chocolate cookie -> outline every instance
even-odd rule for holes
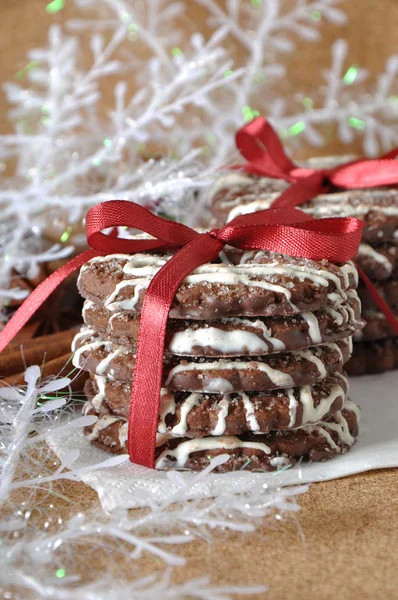
[[[358,434],[359,408],[348,399],[343,409],[337,412],[328,420],[300,428],[273,432],[266,434],[247,433],[239,436],[218,436],[189,439],[185,438],[173,438],[158,433],[155,460],[155,468],[164,470],[175,469],[189,469],[195,471],[203,470],[215,456],[226,454],[230,455],[229,460],[215,470],[221,472],[243,469],[254,471],[271,471],[294,464],[299,459],[315,461],[325,460],[346,452],[352,447]],[[85,433],[91,443],[109,452],[116,453],[127,453],[128,422],[118,416],[102,415],[95,424],[85,428]],[[89,403],[86,410],[90,415],[95,412]]]
[[[374,248],[367,244],[361,244],[356,259],[357,264],[359,265],[372,281],[381,281],[392,277],[396,278],[398,274],[398,246],[393,244],[385,244]]]
[[[249,431],[267,433],[272,430],[294,428],[328,418],[343,407],[346,396],[348,382],[344,374],[337,373],[328,377],[324,381],[314,385],[283,389],[272,392],[213,394],[182,392],[172,392],[164,387],[161,391],[160,410],[158,433],[190,438],[214,435],[238,435]],[[113,381],[101,376],[93,376],[85,384],[85,393],[96,413],[116,415],[128,418],[130,409],[131,385],[121,382]]]
[[[224,173],[216,179],[210,191],[210,201],[214,224],[221,224],[225,223],[231,210],[240,204],[242,196],[249,201],[256,199],[266,199],[270,197],[275,198],[290,185],[287,181],[263,177],[259,177],[242,172],[235,171]]]
[[[374,190],[357,190],[320,195],[298,207],[317,218],[338,216],[342,217],[347,216],[356,217],[364,221],[363,241],[372,245],[378,245],[387,242],[397,244],[398,216],[398,190],[386,189],[376,189]],[[263,199],[256,194],[253,185],[251,194],[239,194],[239,202],[230,212],[227,219],[229,221],[238,216],[269,208],[278,195],[268,196]]]
[[[256,262],[234,265],[220,263],[203,265],[194,270],[183,282],[177,292],[169,314],[171,318],[187,318],[205,320],[222,318],[230,316],[287,316],[328,306],[334,306],[346,302],[348,290],[357,287],[357,272],[351,261],[339,266],[326,260],[318,262],[299,258],[293,258],[270,252],[262,252]],[[112,312],[127,311],[140,313],[144,294],[152,278],[171,256],[162,255],[137,254],[133,255],[115,255],[95,258],[81,268],[78,285],[82,297],[103,305]]]
[[[355,350],[353,355],[345,366],[349,375],[360,375],[380,373],[398,368],[398,338],[391,338],[378,341],[366,341],[355,343]]]
[[[173,319],[168,320],[165,353],[189,356],[224,356],[261,355],[279,351],[289,351],[344,338],[360,331],[364,324],[360,316],[360,302],[355,291],[349,290],[347,302],[333,309],[324,309],[314,312],[305,312],[292,317],[244,318],[229,318],[210,321],[189,321]],[[140,316],[123,311],[112,313],[103,306],[88,300],[84,303],[83,314],[84,322],[105,338],[126,347],[134,352],[137,344],[140,321]]]
[[[383,299],[384,299],[393,311],[398,312],[398,279],[388,279],[388,280],[381,282],[375,284],[376,289]],[[369,291],[364,284],[360,284],[357,291],[362,305],[363,312],[370,310],[374,310],[376,307]]]
[[[164,357],[163,384],[172,390],[224,393],[235,391],[258,391],[310,384],[323,379],[330,373],[341,370],[343,365],[348,359],[352,350],[351,337],[337,342],[315,346],[306,349],[253,357],[251,361],[244,357],[226,359],[194,358],[188,360],[173,355]],[[93,330],[85,329],[75,337],[74,346],[73,365],[94,374],[105,375],[120,381],[132,382],[135,365],[135,355],[124,347],[98,337]]]
[[[381,340],[387,338],[391,338],[395,336],[395,334],[384,315],[379,310],[371,310],[369,309],[362,314],[366,322],[365,327],[354,334],[353,339],[355,342],[369,340]],[[398,310],[397,312],[397,319],[398,317]]]

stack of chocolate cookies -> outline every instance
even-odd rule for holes
[[[376,286],[379,292],[398,316],[398,190],[385,189],[337,192],[319,196],[299,207],[315,217],[351,216],[363,219],[365,224],[363,238],[356,261]],[[398,367],[398,339],[381,312],[375,305],[365,285],[361,283],[357,292],[362,302],[363,316],[367,324],[364,329],[355,334],[353,356],[346,367],[349,374],[355,375],[380,372]],[[238,216],[269,208],[273,202],[288,185],[285,181],[258,177],[232,172],[221,177],[217,180],[211,193],[212,224],[220,226]]]
[[[350,450],[358,433],[358,407],[348,399],[348,385],[344,367],[351,354],[352,337],[363,328],[357,291],[357,270],[351,262],[340,265],[295,258],[264,251],[243,252],[226,246],[218,260],[195,269],[180,286],[170,309],[165,347],[156,454],[156,468],[201,470],[218,454],[228,454],[230,459],[217,470],[247,469],[259,471],[280,469],[302,459],[324,460]],[[85,392],[88,399],[84,412],[98,416],[96,423],[85,430],[88,441],[109,452],[126,454],[131,390],[134,374],[140,317],[144,294],[152,278],[172,254],[148,253],[94,258],[81,269],[78,285],[84,299],[84,326],[73,342],[73,365],[90,373]]]

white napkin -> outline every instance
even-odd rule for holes
[[[306,464],[289,469],[284,473],[283,484],[287,485],[330,480],[370,470],[398,466],[398,371],[380,375],[351,378],[350,398],[362,408],[359,439],[350,452],[325,462]],[[148,492],[159,501],[177,490],[177,484],[169,479],[165,472],[152,470],[126,462],[110,468],[87,471],[80,478],[97,492],[104,510],[111,510],[119,507],[134,508],[148,505]],[[216,496],[231,491],[241,490],[257,481],[275,481],[275,473],[251,473],[247,471],[236,472],[221,474],[211,474],[200,480],[194,473],[182,472],[178,474],[190,488],[188,497],[195,498]],[[85,439],[80,430],[68,437],[47,440],[60,460],[69,451],[78,449],[80,454],[73,467],[87,467],[104,461],[110,455],[90,445]]]

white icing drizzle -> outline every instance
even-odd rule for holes
[[[85,323],[86,321],[86,315],[87,311],[92,310],[95,305],[95,304],[93,301],[89,300],[86,299],[83,305],[82,316]]]
[[[176,408],[175,398],[173,393],[170,393],[162,387],[161,392],[158,427],[158,433],[166,433],[167,429],[166,420],[167,415],[171,414],[175,414]]]
[[[369,256],[374,260],[380,264],[384,266],[388,274],[391,274],[393,269],[393,265],[387,257],[382,254],[378,252],[368,244],[361,244],[359,248],[359,254]]]
[[[342,373],[337,371],[337,372],[334,373],[334,377],[337,377],[342,380],[344,385],[344,389],[348,391],[347,392],[348,394],[349,386],[349,382],[348,377],[347,377]],[[347,403],[347,400],[346,401]]]
[[[114,292],[105,300],[104,304],[106,308],[111,311],[118,310],[118,309],[125,310],[134,310],[135,306],[138,301],[140,296],[140,292],[145,289],[149,286],[150,281],[146,279],[137,279],[135,280],[124,280],[118,283],[115,288]],[[135,286],[134,291],[134,297],[116,302],[113,302],[123,288],[127,287],[131,287],[133,285]]]
[[[242,172],[232,172],[225,175],[222,175],[216,179],[210,190],[210,196],[212,197],[216,195],[220,190],[237,186],[247,185],[253,183],[253,179]]]
[[[157,469],[161,469],[168,465],[170,458],[176,459],[176,464],[177,468],[183,468],[187,462],[191,453],[218,449],[235,450],[233,449],[243,448],[259,450],[268,456],[272,451],[266,444],[253,442],[246,442],[241,440],[234,436],[221,436],[219,437],[214,437],[200,438],[186,441],[178,445],[174,450],[166,449],[158,458],[155,465]]]
[[[311,312],[303,312],[300,316],[304,319],[308,326],[308,332],[311,342],[315,344],[318,344],[322,342],[322,336],[320,331],[319,324],[317,317]]]
[[[377,201],[377,192],[369,193],[365,196],[363,193],[361,200],[354,204],[348,201],[349,198],[347,194],[343,193],[320,195],[311,201],[311,206],[299,207],[306,212],[317,217],[324,216],[352,216],[352,217],[365,215],[368,211],[376,209],[384,214],[393,216],[398,215],[398,202],[393,206],[385,206]],[[248,203],[244,203],[245,196],[241,197],[239,205],[232,209],[228,215],[227,222],[238,216],[255,212],[269,208],[277,194],[272,195],[268,195],[264,198],[260,198]],[[396,199],[396,193],[388,194]],[[387,193],[383,190],[383,197]],[[250,194],[245,197],[249,198]]]
[[[95,423],[91,432],[85,437],[90,441],[97,439],[100,431],[117,422],[121,422],[119,417],[113,417],[109,415],[101,415]]]
[[[206,385],[206,391],[214,393],[225,393],[233,391],[233,385],[227,380],[223,378],[219,377],[215,377],[210,380]]]
[[[232,209],[229,213],[227,218],[227,222],[228,222],[239,216],[256,212],[262,210],[268,209],[271,205],[273,201],[279,194],[270,194],[267,198],[259,199],[249,203],[245,204],[240,204]]]
[[[289,387],[293,385],[293,381],[291,376],[271,367],[271,366],[259,361],[228,361],[220,360],[216,362],[203,362],[197,363],[179,364],[172,368],[170,371],[165,384],[167,386],[175,375],[181,372],[193,370],[202,371],[210,370],[255,369],[265,372],[274,386],[279,387]],[[221,393],[234,391],[231,383],[221,378],[212,378],[206,386],[206,391],[219,392]],[[212,384],[212,381],[216,382],[216,385]],[[227,383],[228,389],[225,388]]]
[[[291,463],[290,459],[286,456],[277,456],[270,459],[270,465],[278,470],[279,470],[291,464]]]
[[[103,347],[105,352],[109,352],[105,358],[98,363],[96,367],[96,374],[100,375],[104,375],[105,372],[112,360],[125,353],[126,353],[126,349],[122,346],[118,347],[112,352],[110,352],[113,346],[112,342],[106,341],[97,341],[85,344],[76,349],[78,339],[84,337],[82,331],[75,335],[72,345],[72,349],[74,353],[72,359],[72,363],[75,367],[80,369],[82,366],[81,358],[83,353],[91,354],[96,350]],[[87,328],[83,333],[87,336],[92,335],[94,331]],[[112,374],[112,369],[109,373],[110,378]]]
[[[280,263],[276,259],[265,263],[231,265],[221,264],[208,264],[200,266],[184,279],[183,285],[193,285],[201,283],[212,283],[226,285],[234,285],[239,284],[252,288],[261,288],[283,294],[295,312],[299,312],[291,302],[291,291],[284,286],[271,283],[265,280],[266,277],[278,275],[286,276],[292,279],[297,278],[302,281],[309,278],[316,286],[328,287],[330,281],[334,282],[338,292],[346,297],[343,293],[342,280],[338,275],[317,266],[313,267],[308,264]],[[121,257],[126,261],[122,271],[130,277],[119,282],[104,304],[109,310],[113,311],[118,309],[133,310],[140,296],[140,292],[148,287],[150,281],[170,257],[162,257],[137,254],[133,256],[127,255],[112,255],[100,258],[108,262]],[[352,263],[347,263],[339,268],[346,288],[349,283],[349,273],[356,273],[355,268]],[[115,301],[119,294],[125,287],[135,287],[133,298]]]
[[[111,315],[109,318],[108,324],[110,331],[113,331],[113,321],[119,318],[124,314],[120,312],[116,312],[112,314]]]
[[[229,265],[232,264],[225,252],[224,250],[219,253],[219,258],[223,264]]]
[[[317,406],[314,405],[314,399],[312,393],[311,386],[307,385],[301,387],[300,392],[300,401],[303,407],[302,420],[302,424],[318,422],[324,415],[326,415],[335,400],[339,397],[345,398],[345,392],[343,388],[336,384],[332,388],[329,394],[319,402]]]
[[[355,265],[352,261],[348,261],[340,267],[340,269],[344,279],[345,287],[348,288],[350,284],[350,275],[351,275],[354,281],[355,286],[359,285],[358,284],[358,273],[357,269]]]
[[[180,421],[168,433],[172,436],[184,436],[188,428],[187,419],[190,412],[194,407],[198,405],[203,397],[201,394],[193,393],[184,400],[180,405]],[[159,433],[167,433],[166,419],[167,415],[176,413],[176,405],[174,393],[169,393],[165,388],[162,390],[160,414],[158,428]],[[218,411],[218,421],[211,435],[221,435],[225,432],[226,426],[226,420],[232,400],[229,394],[224,394],[216,407]],[[249,397],[244,393],[239,393],[245,410],[246,422],[250,431],[259,431],[260,427],[256,418],[253,404]]]
[[[98,412],[106,396],[106,377],[99,375],[97,375],[95,379],[98,390],[97,394],[92,398],[91,403],[92,405]]]
[[[103,360],[99,362],[96,368],[96,373],[100,375],[103,375],[111,362],[113,360],[124,353],[125,349],[121,347],[118,347],[117,349],[110,353]],[[110,377],[111,373],[109,373]]]
[[[338,310],[329,307],[325,307],[324,310],[333,318],[335,323],[340,327],[345,319],[343,312],[340,309]]]
[[[303,350],[298,350],[294,352],[303,359],[313,363],[317,368],[319,375],[321,379],[325,378],[327,374],[325,366],[321,359],[316,356],[310,351],[305,349]],[[326,343],[325,346],[329,346]]]
[[[118,435],[119,443],[121,448],[124,448],[126,444],[128,437],[128,424],[126,420],[121,426],[119,430]]]
[[[187,421],[187,417],[193,407],[198,405],[201,398],[201,394],[192,394],[181,404],[180,415],[180,420],[178,424],[171,429],[171,435],[175,436],[179,436],[183,437],[188,429]]]
[[[248,396],[244,393],[240,393],[245,409],[246,421],[249,427],[250,431],[255,432],[260,430],[259,424],[255,415],[254,406],[252,402]]]
[[[290,419],[288,427],[290,428],[294,427],[294,426],[296,422],[296,418],[298,403],[294,393],[294,388],[290,388],[286,390],[286,393],[289,399],[289,413]]]
[[[78,343],[81,339],[85,338],[89,339],[93,334],[94,332],[95,331],[87,327],[82,327],[79,332],[76,333],[74,337],[72,342],[71,347],[72,352],[76,352],[76,348],[78,344]]]
[[[341,449],[339,445],[338,446],[330,434],[329,431],[336,433],[339,441],[348,446],[352,446],[356,439],[351,435],[347,421],[340,410],[333,415],[333,421],[321,421],[316,424],[317,425],[304,427],[307,431],[311,432],[315,430],[325,438],[331,448],[340,453]],[[356,416],[358,423],[360,419],[360,408],[350,400],[346,399],[344,404],[344,408],[353,412]]]
[[[194,346],[198,346],[202,348],[208,346],[217,351],[223,354],[238,354],[242,353],[244,349],[250,354],[255,354],[268,351],[268,345],[257,333],[243,330],[235,330],[227,331],[214,327],[190,328],[174,334],[170,343],[170,351],[176,354],[192,354]],[[262,321],[258,320],[254,322],[245,319],[239,320],[237,319],[233,322],[240,324],[261,329],[263,335],[275,350],[283,350],[285,347],[284,343],[275,338],[271,337],[271,332]]]
[[[219,402],[218,407],[219,411],[218,412],[218,418],[217,423],[215,427],[212,432],[212,435],[216,436],[220,436],[225,432],[226,426],[226,418],[228,415],[230,403],[230,399],[227,397],[223,397],[221,401]]]
[[[244,253],[243,254],[240,259],[240,264],[244,264],[249,260],[250,260],[255,256],[256,252],[257,251],[248,251]]]
[[[111,342],[100,342],[96,341],[91,343],[85,344],[81,346],[77,349],[74,348],[75,344],[72,345],[72,350],[74,353],[72,359],[72,363],[76,368],[81,369],[81,355],[86,352],[90,354],[102,346],[111,347]],[[76,336],[75,338],[74,342],[76,340]]]

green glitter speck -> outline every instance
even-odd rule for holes
[[[107,139],[104,139],[103,143],[105,147],[110,147],[112,144],[112,142],[110,138],[105,138]]]
[[[260,115],[259,111],[250,107],[250,106],[247,105],[242,108],[242,114],[245,122],[248,122],[252,120],[256,117]]]
[[[305,128],[305,122],[303,121],[298,121],[298,122],[291,126],[288,130],[288,135],[291,136],[295,136],[302,132]]]
[[[172,47],[172,54],[174,57],[178,57],[183,55],[183,53],[182,49],[178,47],[174,47],[173,49]]]
[[[351,66],[347,71],[344,76],[344,81],[347,85],[351,85],[355,80],[358,74],[358,70],[356,66]]]
[[[311,18],[315,21],[320,21],[322,16],[320,12],[318,11],[312,11],[311,16]]]
[[[62,234],[60,237],[60,239],[61,243],[66,243],[68,240],[72,231],[72,227],[69,226]]]
[[[21,80],[26,76],[27,72],[28,72],[39,66],[39,62],[37,61],[32,61],[29,63],[22,69],[16,72],[14,76],[16,79]]]
[[[361,130],[365,129],[366,125],[366,124],[364,120],[353,117],[348,118],[348,122],[349,126],[356,129]]]
[[[56,577],[58,578],[62,578],[66,575],[66,571],[65,570],[61,568],[62,569],[58,569],[55,573]]]
[[[312,108],[314,103],[312,99],[308,97],[305,97],[302,102],[305,108]]]
[[[251,4],[253,8],[259,8],[261,5],[262,4],[262,0],[251,0]]]
[[[54,14],[58,12],[64,8],[64,0],[53,0],[53,1],[46,5],[46,11],[51,14]]]
[[[228,77],[233,73],[232,69],[227,69],[224,73],[224,77]]]

